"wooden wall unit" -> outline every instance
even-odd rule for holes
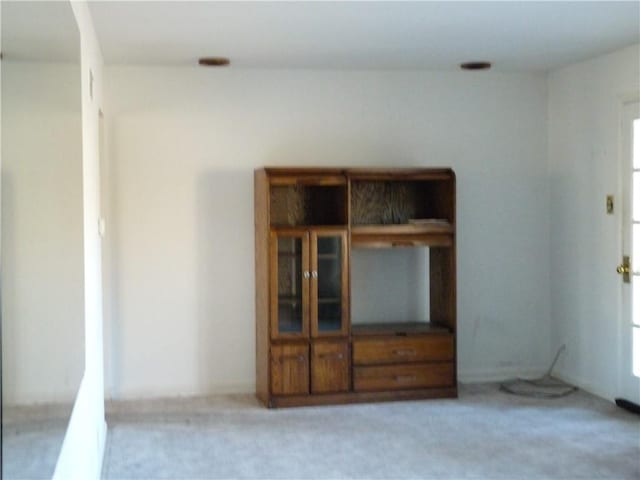
[[[445,397],[457,397],[456,346],[455,174],[451,169],[399,169],[263,168],[255,171],[256,355],[256,396],[269,407]],[[429,322],[399,323],[392,318],[385,324],[352,324],[350,317],[350,254],[354,248],[429,248],[429,291],[423,293],[431,306]]]

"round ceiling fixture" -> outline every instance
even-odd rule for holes
[[[230,62],[229,58],[225,57],[215,56],[210,57],[203,57],[199,59],[198,63],[202,66],[209,66],[213,67],[228,66]]]
[[[462,63],[460,64],[460,68],[464,70],[486,70],[490,69],[492,65],[490,62],[482,61],[470,61],[472,62],[468,62]]]

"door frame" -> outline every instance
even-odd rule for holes
[[[620,237],[618,244],[618,262],[622,261],[623,255],[632,255],[632,204],[633,198],[632,161],[633,135],[631,127],[633,119],[640,118],[640,97],[635,96],[623,99],[620,105],[619,140],[619,189],[621,202],[619,227]],[[640,402],[640,378],[633,375],[632,361],[633,351],[633,341],[631,333],[633,328],[632,317],[633,284],[634,280],[633,270],[640,271],[640,259],[635,259],[636,269],[633,266],[635,258],[631,257],[632,270],[631,283],[623,283],[622,277],[618,277],[620,288],[619,292],[618,365],[618,383],[617,387],[618,395],[634,402]]]

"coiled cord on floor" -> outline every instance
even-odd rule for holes
[[[578,388],[552,377],[552,372],[561,354],[567,346],[563,344],[558,350],[548,370],[542,377],[530,379],[519,378],[506,381],[500,384],[500,390],[510,394],[533,398],[557,398],[566,396],[578,390]]]

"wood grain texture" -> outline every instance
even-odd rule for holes
[[[263,169],[272,182],[278,182],[284,178],[288,178],[295,182],[299,178],[307,179],[313,177],[317,177],[326,181],[329,179],[334,179],[341,176],[342,182],[346,181],[343,168],[311,167],[285,166],[279,167],[264,167]]]
[[[278,167],[261,169],[255,175],[256,257],[256,334],[261,338],[256,340],[256,390],[258,398],[270,407],[426,398],[456,397],[456,212],[455,173],[449,168],[320,168]],[[383,248],[429,247],[430,257],[429,283],[430,325],[396,334],[395,330],[368,331],[350,326],[350,253],[352,247]],[[304,304],[305,316],[303,332],[294,334],[277,332],[278,306],[277,235],[294,235],[305,239],[303,269],[318,272],[317,237],[342,231],[343,264],[342,269],[343,297],[343,328],[338,332],[320,331],[317,324],[317,281],[312,277],[307,283]]]
[[[269,397],[269,305],[269,235],[268,231],[269,219],[268,213],[269,209],[269,199],[267,178],[264,170],[255,170],[254,175],[254,212],[255,234],[255,283],[256,335],[256,394],[261,401],[267,402]]]
[[[321,331],[318,322],[318,278],[310,278],[310,305],[311,337],[332,336],[337,336],[346,337],[348,334],[350,322],[349,292],[348,288],[349,280],[348,255],[349,256],[346,228],[323,228],[311,230],[311,242],[310,240],[311,252],[310,258],[311,264],[311,271],[318,272],[318,239],[321,237],[334,237],[339,238],[341,247],[340,270],[341,292],[341,310],[342,322],[339,330],[331,331]]]
[[[354,365],[384,364],[435,361],[451,361],[454,355],[453,342],[453,335],[449,334],[410,336],[406,337],[388,336],[380,336],[373,338],[353,338],[353,361]]]
[[[310,235],[305,229],[282,229],[272,230],[270,234],[269,245],[269,259],[270,281],[269,285],[270,293],[270,330],[272,339],[306,339],[309,335],[309,321],[310,317],[309,306],[309,280],[301,277],[297,289],[302,292],[302,330],[299,332],[286,332],[280,331],[279,324],[279,294],[278,287],[279,283],[278,262],[278,239],[287,238],[300,239],[302,246],[302,252],[301,269],[308,271],[310,266],[309,251],[309,245]]]
[[[379,366],[357,366],[353,370],[355,392],[368,391],[401,390],[414,388],[435,387],[449,387],[454,385],[454,363],[443,363],[410,364]]]
[[[430,256],[430,278],[429,282],[430,290],[430,319],[434,322],[449,326],[455,333],[456,329],[456,293],[455,270],[455,252],[453,248],[431,248],[429,252]]]
[[[305,394],[309,392],[309,348],[307,344],[282,344],[271,346],[271,392],[275,395]]]
[[[360,180],[364,181],[368,180],[387,181],[418,180],[437,180],[450,181],[456,177],[453,170],[449,168],[368,168],[348,168],[343,171],[351,180]]]
[[[431,234],[453,234],[453,227],[450,223],[446,224],[407,224],[383,225],[362,225],[352,226],[351,230],[353,235],[365,235],[369,234],[388,235],[408,235]]]
[[[406,336],[435,335],[447,335],[452,333],[450,329],[446,326],[430,322],[395,322],[391,321],[387,323],[353,324],[351,329],[351,333],[354,340],[358,337],[377,336]]]
[[[324,393],[328,393],[345,392],[349,391],[351,382],[350,377],[349,345],[347,341],[337,342],[315,341],[311,346],[311,390],[313,394]]]
[[[369,248],[391,248],[414,247],[451,247],[453,244],[453,236],[449,234],[433,233],[418,233],[412,234],[390,233],[359,233],[352,228],[351,231],[351,245],[356,247]]]
[[[393,390],[370,392],[354,392],[334,394],[303,395],[273,396],[264,404],[270,408],[327,405],[390,401],[411,400],[446,398],[457,398],[457,388],[453,386],[451,387],[443,387],[421,388],[402,390]]]
[[[270,184],[274,186],[293,185],[306,185],[329,186],[346,185],[346,179],[339,171],[337,174],[325,173],[313,173],[295,174],[288,171],[275,174],[270,176]]]

